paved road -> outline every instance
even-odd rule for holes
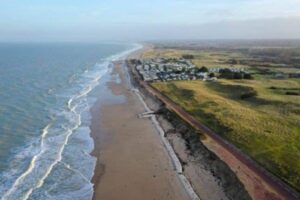
[[[245,165],[265,181],[270,186],[287,200],[299,200],[300,198],[298,193],[293,189],[285,183],[267,171],[263,168],[259,166],[251,159],[234,146],[225,140],[220,136],[216,133],[201,123],[191,115],[171,100],[165,96],[157,90],[148,84],[148,83],[141,80],[139,74],[133,68],[132,72],[139,78],[139,82],[140,86],[144,87],[148,92],[159,99],[164,103],[165,103],[166,107],[174,112],[193,127],[203,132],[204,133],[219,145],[220,145],[237,158],[241,162]]]

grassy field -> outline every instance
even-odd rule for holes
[[[193,115],[200,121],[224,137],[250,156],[267,169],[281,178],[298,190],[300,190],[300,95],[286,95],[295,92],[300,94],[300,79],[273,79],[258,73],[253,80],[232,80],[220,79],[216,82],[189,81],[157,82],[152,85],[162,92]],[[163,50],[150,50],[144,54],[144,58],[167,57],[173,58],[180,57],[184,54],[192,54],[195,58],[191,61],[199,67],[203,66],[210,67],[228,67],[231,65],[226,64],[227,58],[246,59],[250,58],[242,54],[229,52],[194,51],[165,49]],[[286,72],[298,69],[286,68],[272,68],[269,70]],[[246,65],[238,65],[234,67],[243,67],[255,72],[257,71]],[[247,96],[249,93],[254,95]]]
[[[203,123],[214,130],[233,143],[256,160],[263,166],[295,187],[299,189],[300,183],[300,100],[299,96],[289,96],[278,94],[267,88],[272,87],[273,83],[265,83],[253,81],[223,81],[214,82],[192,81],[182,81],[163,83],[155,83],[152,85],[161,91],[193,115]],[[258,92],[258,96],[247,99],[241,100],[240,96],[244,93],[253,89]],[[298,84],[300,83],[289,81],[281,84],[287,86]]]
[[[224,64],[224,61],[227,61],[229,55],[232,58],[245,58],[242,54],[230,52],[224,52],[218,53],[211,51],[203,51],[181,50],[169,49],[165,50],[155,49],[151,49],[144,53],[143,57],[144,59],[151,58],[157,58],[161,57],[168,58],[179,58],[183,56],[181,55],[187,54],[192,55],[194,56],[193,63],[198,67],[200,67],[205,66],[209,68],[222,67],[230,67],[232,66],[228,64]],[[240,65],[238,64],[234,66],[237,67],[242,67],[244,68],[248,66],[244,65]]]
[[[206,50],[202,50],[198,51],[194,50],[189,50],[167,49],[150,49],[143,53],[143,59],[159,58],[163,57],[164,58],[180,58],[184,55],[193,55],[195,58],[191,60],[196,66],[200,68],[200,67],[204,66],[208,68],[227,68],[231,67],[247,69],[252,72],[259,72],[256,68],[250,67],[249,64],[253,64],[254,65],[259,63],[261,64],[260,60],[257,60],[251,56],[246,54],[235,51],[228,51],[224,50],[220,51]],[[286,67],[271,67],[275,64],[271,62],[264,62],[263,64],[267,66],[260,66],[259,69],[267,69],[271,72],[278,73],[276,72],[293,73],[299,71],[299,68],[295,68],[294,66]],[[226,63],[230,59],[235,59],[241,62],[236,64],[234,65]]]

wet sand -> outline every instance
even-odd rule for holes
[[[92,108],[92,136],[95,142],[95,148],[92,155],[97,157],[98,160],[93,180],[95,192],[94,199],[122,200],[157,199],[162,200],[166,199],[179,200],[189,199],[187,194],[178,178],[171,161],[163,145],[155,128],[149,119],[140,119],[136,116],[145,111],[142,104],[133,92],[131,91],[121,62],[114,65],[113,77],[119,76],[120,80],[115,79],[108,83],[109,90],[112,94],[111,101],[101,102]]]

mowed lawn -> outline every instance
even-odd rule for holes
[[[291,96],[284,94],[287,88],[291,90],[300,92],[300,81],[295,79],[277,80],[263,80],[219,80],[215,82],[191,81],[177,81],[165,83],[161,82],[153,83],[153,86],[161,91],[170,98],[189,112],[205,125],[214,130],[253,158],[259,163],[270,171],[277,175],[300,191],[300,96]],[[250,91],[256,91],[257,96],[241,99],[241,96]]]

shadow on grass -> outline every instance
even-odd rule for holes
[[[230,85],[216,82],[214,83],[210,83],[206,85],[209,88],[220,93],[223,97],[227,98],[244,103],[245,103],[251,106],[264,106],[269,105],[275,108],[281,113],[284,114],[292,113],[296,114],[300,114],[300,105],[295,103],[272,100],[262,98],[255,95],[256,93],[255,89],[251,87],[239,85]]]
[[[220,122],[213,114],[209,113],[207,113],[201,109],[202,105],[199,105],[198,108],[191,110],[191,113],[199,120],[205,125],[210,128],[214,131],[223,136],[226,137],[226,133],[228,133],[233,130],[232,129],[228,127],[227,127]]]

